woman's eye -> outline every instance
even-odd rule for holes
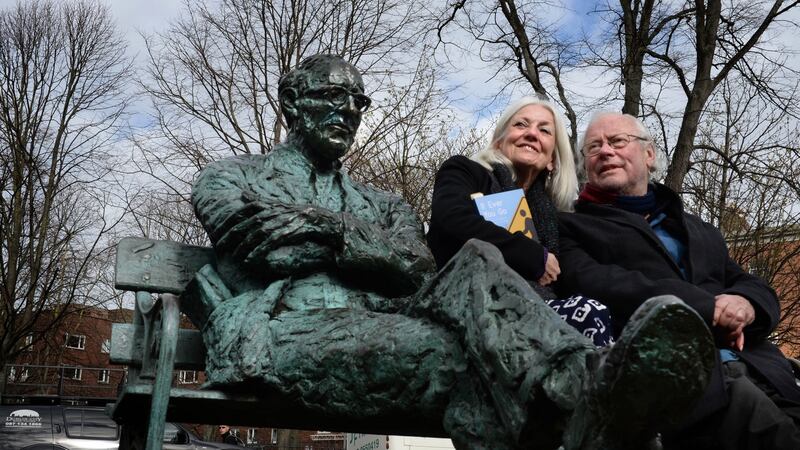
[[[529,125],[525,122],[522,121],[514,123],[514,126],[520,128],[525,128]]]
[[[540,132],[548,135],[552,135],[552,130],[548,128],[540,128]]]

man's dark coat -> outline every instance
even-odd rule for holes
[[[574,213],[560,213],[561,253],[559,259],[562,270],[559,280],[560,294],[580,294],[597,299],[610,308],[616,336],[620,333],[625,323],[640,304],[650,297],[667,294],[676,295],[697,311],[711,328],[713,318],[715,295],[725,293],[741,295],[751,301],[756,313],[756,320],[745,328],[745,346],[743,352],[736,352],[752,368],[769,381],[784,398],[800,403],[800,390],[797,386],[789,363],[782,354],[767,338],[776,327],[779,317],[779,304],[774,291],[761,279],[746,272],[729,257],[726,244],[721,234],[715,227],[684,211],[679,197],[663,185],[656,185],[657,197],[669,199],[668,215],[681,218],[687,241],[686,280],[677,265],[643,216],[608,205],[579,202]],[[699,418],[726,405],[721,365],[718,360],[710,385],[692,418]]]

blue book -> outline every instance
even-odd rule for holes
[[[533,239],[535,236],[535,229],[533,225],[532,215],[522,189],[515,190],[486,195],[472,195],[477,207],[479,214],[485,219],[497,225],[506,229],[512,233],[519,231],[528,237]]]

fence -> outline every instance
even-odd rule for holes
[[[112,401],[116,398],[120,384],[124,382],[126,373],[125,369],[102,367],[89,367],[69,365],[28,365],[8,364],[4,367],[3,402],[11,402],[29,397],[53,397],[68,401],[73,400],[91,401],[96,400],[107,400]]]

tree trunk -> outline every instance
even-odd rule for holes
[[[702,87],[700,82],[696,83],[691,97],[687,103],[681,125],[675,148],[668,172],[665,178],[665,183],[668,187],[677,192],[682,192],[684,179],[689,169],[691,156],[702,110],[712,90],[710,80],[708,80],[707,87]]]
[[[641,89],[643,78],[643,63],[646,49],[649,44],[649,34],[654,0],[646,0],[639,13],[639,1],[620,0],[623,13],[625,56],[623,61],[622,72],[624,87],[624,101],[622,112],[637,117],[640,113],[641,95]],[[637,22],[637,15],[642,18]]]

